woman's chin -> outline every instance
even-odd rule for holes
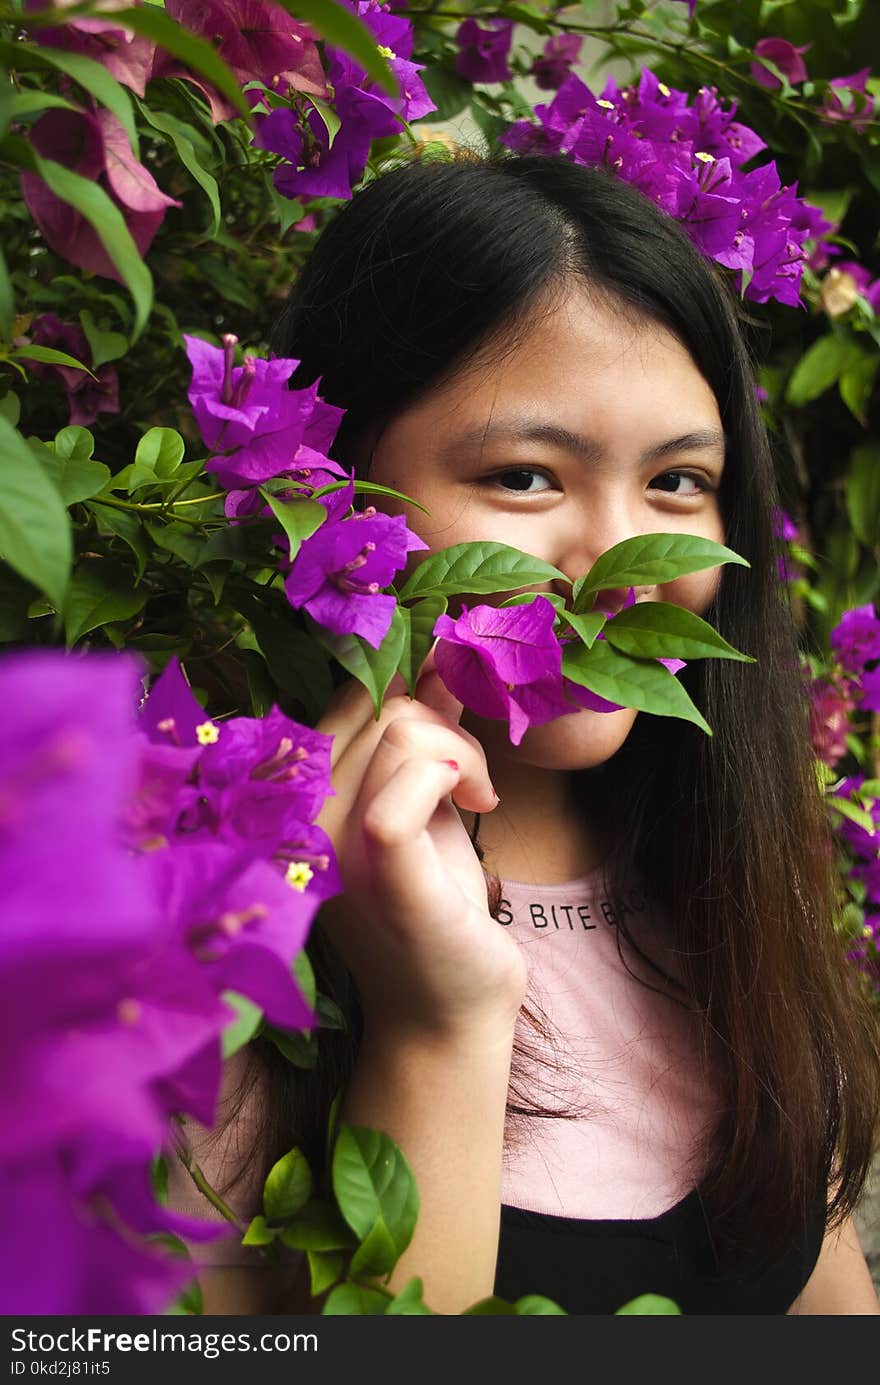
[[[593,768],[605,763],[620,749],[630,732],[638,712],[634,709],[624,708],[618,711],[606,713],[583,709],[531,728],[525,733],[519,746],[515,748],[510,742],[507,724],[500,721],[489,721],[467,712],[462,716],[462,725],[480,741],[490,758],[499,755],[543,769],[566,771]]]

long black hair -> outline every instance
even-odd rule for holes
[[[807,1210],[832,1186],[831,1220],[850,1212],[863,1185],[876,1137],[880,1076],[876,1026],[834,935],[832,841],[814,770],[798,668],[798,636],[783,584],[779,583],[772,511],[777,499],[774,471],[754,394],[753,374],[729,291],[677,226],[638,192],[604,171],[575,166],[564,157],[508,154],[417,162],[381,174],[351,200],[319,238],[274,334],[274,350],[301,361],[291,383],[300,388],[320,377],[322,397],[346,410],[332,453],[363,475],[383,424],[476,356],[506,349],[546,295],[578,278],[623,308],[663,324],[682,342],[716,395],[729,452],[720,497],[727,541],[751,566],[726,566],[708,617],[732,644],[758,657],[755,665],[711,659],[690,664],[682,677],[715,732],[711,739],[687,723],[641,715],[618,754],[584,781],[585,812],[598,793],[617,842],[608,865],[612,893],[637,873],[672,918],[687,1002],[700,1017],[720,1087],[722,1115],[707,1153],[701,1195],[722,1259],[780,1255],[803,1233]],[[324,1066],[296,1085],[296,1138],[320,1156],[321,1114],[353,1061],[356,1039],[349,1049],[327,1044]],[[344,986],[339,967],[317,925],[311,945],[323,975]]]

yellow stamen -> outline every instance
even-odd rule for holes
[[[614,103],[605,99],[597,98],[597,105],[605,109],[614,110]]]
[[[715,157],[706,152],[695,152],[694,157],[700,161],[707,164],[715,162]]]
[[[291,862],[286,870],[285,879],[290,886],[300,892],[304,891],[315,874],[306,862]]]
[[[380,55],[386,58],[389,62],[396,60],[397,54],[390,48],[382,45],[378,45],[378,51]]]
[[[207,721],[196,726],[196,733],[199,744],[204,746],[215,744],[219,739],[220,732],[216,724],[211,721]]]
[[[665,84],[661,82],[662,83],[658,83],[658,90],[661,95],[668,98],[671,94],[670,88]]]

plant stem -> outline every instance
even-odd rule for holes
[[[176,1151],[184,1167],[201,1193],[220,1214],[243,1235],[246,1229],[229,1206],[210,1185],[191,1152],[182,1143],[176,1143]]]

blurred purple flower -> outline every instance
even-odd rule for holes
[[[162,193],[149,171],[135,158],[123,126],[108,109],[95,112],[52,109],[38,119],[30,133],[31,141],[40,156],[57,162],[102,187],[121,212],[139,253],[145,256],[169,206],[181,206],[178,201]],[[122,282],[121,277],[91,224],[73,207],[56,196],[38,174],[23,172],[20,177],[26,206],[51,249],[78,268]]]
[[[534,78],[536,85],[543,90],[557,90],[568,76],[574,63],[578,60],[583,41],[582,37],[575,34],[562,33],[546,39],[541,55],[535,58],[529,71]]]
[[[792,86],[807,81],[808,73],[802,56],[811,49],[812,43],[798,47],[783,38],[769,37],[760,40],[755,46],[754,51],[757,58],[765,58],[772,62]],[[760,62],[753,62],[750,67],[750,72],[755,81],[769,89],[781,89],[782,83],[771,71]]]
[[[861,263],[850,261],[840,261],[836,267],[838,273],[847,274],[853,279],[858,294],[867,300],[875,314],[880,315],[880,277],[872,278],[871,273]]]
[[[832,79],[829,84],[830,90],[821,109],[821,118],[827,123],[849,123],[859,134],[873,117],[875,105],[874,97],[867,91],[866,83],[871,74],[871,67],[866,67],[853,74]],[[838,92],[847,93],[844,99]]]
[[[481,26],[476,19],[467,19],[456,29],[455,38],[459,48],[454,61],[455,71],[470,82],[479,83],[492,83],[506,81],[512,74],[508,62],[515,22],[497,18],[490,21],[488,26]]]
[[[435,650],[436,668],[446,686],[468,708],[484,718],[508,720],[511,744],[518,745],[527,729],[577,710],[564,695],[561,668],[561,647],[554,632],[555,611],[551,603],[540,596],[530,603],[501,608],[487,605],[464,608],[456,619],[444,614],[437,620],[433,632],[438,641]]]
[[[864,857],[868,861],[880,858],[880,799],[875,798],[868,808],[874,827],[870,832],[858,823],[844,817],[840,818],[838,829],[856,856]],[[849,801],[860,791],[865,781],[865,775],[861,773],[844,779],[834,790],[834,797]]]
[[[390,628],[396,601],[394,597],[380,592],[406,564],[407,553],[429,546],[408,529],[403,515],[389,516],[369,507],[363,511],[342,519],[331,517],[309,538],[302,543],[285,582],[286,597],[294,608],[305,608],[316,622],[336,634],[358,634],[377,649]]]
[[[810,737],[815,755],[831,768],[835,767],[847,752],[847,736],[849,732],[849,714],[856,708],[849,682],[839,683],[833,679],[819,678],[810,682],[807,687]]]
[[[119,413],[118,377],[115,367],[107,363],[92,371],[93,378],[85,371],[65,366],[34,362],[28,362],[29,372],[37,378],[58,378],[66,391],[69,414],[68,424],[88,427],[101,412]],[[64,351],[91,368],[91,350],[84,331],[78,324],[62,322],[54,313],[45,313],[32,320],[29,336],[33,344],[51,347]]]
[[[861,695],[859,704],[861,709],[880,713],[880,667],[871,671],[862,673],[859,680],[859,686]]]
[[[114,10],[140,5],[140,0],[103,0],[102,9],[108,16],[74,16],[61,25],[35,30],[33,36],[39,44],[81,54],[101,63],[116,80],[144,97],[146,84],[152,74],[157,47],[152,40],[119,27],[109,17]],[[25,11],[39,11],[48,8],[43,0],[25,0]],[[78,0],[56,0],[52,8],[63,11],[76,4]]]
[[[166,0],[166,10],[186,29],[211,42],[242,85],[256,80],[280,95],[295,91],[327,99],[326,79],[314,35],[307,25],[293,18],[282,6],[263,0]],[[239,111],[199,74],[192,71],[169,53],[159,49],[151,76],[182,78],[203,92],[209,103],[214,123],[238,117]],[[246,94],[252,100],[259,97],[259,92]]]
[[[863,673],[868,662],[880,659],[880,622],[871,603],[863,606],[846,611],[839,622],[831,631],[830,640],[831,647],[842,668],[849,674],[857,676]]]

